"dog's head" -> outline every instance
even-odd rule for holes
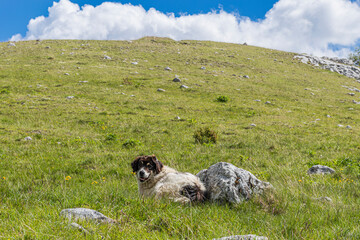
[[[144,182],[146,182],[150,180],[156,175],[162,171],[163,165],[160,161],[158,161],[154,154],[151,156],[140,156],[135,159],[131,164],[133,171],[136,175],[138,180],[143,183]]]

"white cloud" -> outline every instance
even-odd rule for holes
[[[345,56],[349,53],[349,47],[354,46],[360,39],[360,10],[359,1],[353,2],[349,0],[279,0],[266,15],[264,20],[252,21],[248,18],[235,15],[224,11],[212,12],[206,14],[188,15],[176,17],[172,14],[167,15],[152,8],[147,11],[141,6],[134,6],[130,4],[125,4],[106,2],[96,7],[87,4],[81,8],[68,0],[61,0],[49,8],[49,17],[41,16],[30,20],[26,36],[14,35],[11,40],[56,39],[78,39],[117,40],[136,39],[146,36],[155,36],[168,37],[178,40],[186,39],[207,40],[238,43],[248,42],[248,44],[288,51],[312,53],[316,55]],[[328,44],[344,46],[335,52]]]

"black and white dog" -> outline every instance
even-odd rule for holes
[[[176,202],[186,203],[193,202],[202,202],[204,199],[205,187],[198,177],[189,173],[182,173],[164,165],[153,155],[151,156],[138,156],[131,164],[133,171],[136,175],[138,183],[139,192],[141,196],[146,197],[154,196],[156,198],[160,198],[164,197],[172,200]]]

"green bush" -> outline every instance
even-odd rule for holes
[[[138,140],[131,139],[127,139],[127,141],[126,139],[122,145],[125,148],[130,148],[135,147],[141,145],[141,142]]]
[[[201,128],[195,131],[194,135],[193,136],[195,140],[195,143],[202,143],[200,144],[209,143],[216,143],[218,139],[218,135],[216,131],[212,130],[208,127],[204,128]]]
[[[216,100],[219,102],[228,102],[229,101],[229,97],[225,96],[219,96],[219,98],[218,96]]]

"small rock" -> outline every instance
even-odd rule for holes
[[[254,100],[257,102],[261,102],[262,101],[258,99]]]
[[[104,55],[104,59],[109,60],[113,59],[109,56],[105,55]]]
[[[88,83],[88,81],[79,81],[79,83]]]
[[[85,228],[78,224],[74,222],[70,224],[70,226],[75,228],[81,231],[82,231],[87,234],[89,233],[88,230],[85,229]]]
[[[176,115],[175,120],[180,120],[181,119],[178,115],[177,117]]]
[[[71,74],[67,73],[63,74],[66,75],[67,75],[67,76]]]
[[[14,44],[16,43],[10,43],[6,46],[13,47],[17,46]]]
[[[244,75],[243,77],[249,79],[250,77],[248,75]]]
[[[165,67],[164,70],[168,71],[172,71],[173,70],[169,67]]]
[[[130,95],[130,97],[135,97],[135,95]]]
[[[180,88],[188,89],[189,87],[185,85],[181,85]]]
[[[270,101],[266,101],[265,104],[271,104],[271,102]]]
[[[28,136],[24,138],[25,141],[29,141],[34,140],[29,136]]]
[[[343,127],[344,126],[340,124],[336,125],[339,127]]]
[[[307,172],[309,175],[316,174],[331,174],[335,172],[335,170],[329,167],[321,165],[315,165],[311,167]]]
[[[331,116],[329,115],[327,115],[327,118],[331,118]]]
[[[171,81],[176,82],[181,82],[181,80],[177,77],[176,77]]]
[[[256,127],[256,124],[252,123],[253,124],[249,124],[251,125],[249,126]]]
[[[160,88],[156,90],[159,92],[165,92],[165,90]]]
[[[204,67],[199,68],[202,70],[206,70],[206,67],[202,66]]]
[[[68,96],[65,98],[69,99],[73,99],[75,97],[73,96]]]
[[[97,211],[91,209],[83,208],[71,208],[69,209],[65,209],[60,212],[60,216],[62,216],[68,218],[69,221],[71,221],[71,219],[80,220],[92,220],[97,222],[106,223],[116,223],[116,221],[112,219],[107,217],[101,213]]]
[[[347,129],[351,129],[353,128],[349,125],[347,125],[346,127]]]
[[[314,198],[314,200],[316,200],[324,202],[332,202],[332,199],[328,197],[320,197],[318,198]]]
[[[348,93],[348,95],[353,96],[355,96],[355,93]]]
[[[131,62],[131,64],[136,65],[138,65],[138,62]]]
[[[212,239],[215,240],[268,240],[268,238],[266,237],[253,235],[251,234],[249,235],[237,235],[225,237],[220,238],[216,239]]]

